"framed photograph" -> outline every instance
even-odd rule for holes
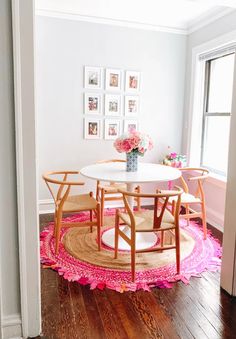
[[[125,87],[125,91],[129,92],[136,93],[140,91],[140,72],[134,71],[126,71]]]
[[[90,118],[92,119],[87,118],[85,119],[84,120],[84,138],[87,139],[100,139],[102,135],[102,131],[101,130],[102,126],[101,121],[100,119],[96,119]]]
[[[101,89],[102,87],[103,69],[99,67],[93,67],[85,66],[84,69],[84,86],[85,88],[94,89]]]
[[[114,95],[106,94],[105,97],[105,115],[117,116],[121,115],[121,96],[119,95]]]
[[[106,90],[119,91],[121,90],[121,83],[122,71],[118,69],[106,69],[106,87],[105,85]]]
[[[117,138],[120,134],[120,120],[112,119],[106,119],[105,122],[105,134],[104,136],[106,140],[112,140]]]
[[[101,106],[102,104],[102,98],[101,94],[89,93],[84,93],[84,110],[85,114],[101,114],[102,110]]]
[[[139,112],[139,97],[137,96],[125,96],[125,115],[128,116],[136,116]]]
[[[133,130],[139,131],[138,130],[138,121],[136,120],[125,120],[124,123],[124,134],[125,132],[129,132]]]

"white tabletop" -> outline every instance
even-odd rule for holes
[[[139,162],[137,172],[126,172],[126,163],[120,162],[112,162],[110,163],[106,163],[90,165],[85,167],[80,170],[80,173],[84,176],[93,179],[104,181],[118,182],[125,183],[139,183],[158,182],[169,181],[177,179],[181,176],[181,172],[177,169],[172,167],[151,163],[143,163]]]

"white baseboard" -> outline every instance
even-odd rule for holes
[[[41,199],[40,201],[39,199],[38,206],[39,213],[40,215],[43,214],[49,214],[54,213],[54,203],[53,199]]]
[[[224,228],[224,215],[223,215],[208,207],[206,207],[207,221],[208,223],[220,231],[223,232]]]
[[[2,323],[2,327],[3,339],[11,339],[22,338],[22,323],[21,318],[19,314],[12,314],[14,315],[4,316],[3,315]]]

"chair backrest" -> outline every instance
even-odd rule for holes
[[[197,167],[195,168],[188,167],[180,169],[183,175],[184,173],[188,174],[185,179],[182,174],[180,179],[185,193],[189,193],[189,186],[187,183],[187,181],[192,182],[196,182],[197,184],[196,192],[194,193],[195,197],[200,197],[202,201],[203,199],[204,201],[204,196],[203,183],[205,179],[209,176],[209,170],[204,168]],[[195,172],[194,174],[190,172]],[[198,173],[196,176],[196,172]]]
[[[69,175],[77,175],[80,173],[77,171],[53,171],[43,174],[42,176],[53,198],[54,202],[56,206],[61,205],[63,205],[64,202],[67,198],[70,192],[71,186],[84,185],[84,182],[78,181],[71,181],[67,180]]]
[[[171,190],[159,191],[158,193],[154,194],[137,193],[124,191],[125,190],[119,190],[120,194],[122,192],[124,204],[130,218],[131,226],[135,226],[135,219],[133,211],[129,204],[128,199],[130,197],[148,198],[153,200],[153,204],[154,208],[153,213],[153,229],[158,229],[161,227],[162,219],[170,197],[177,197],[176,207],[174,214],[175,225],[178,226],[179,222],[179,214],[181,203],[181,195],[184,191],[180,188],[176,186],[177,190]]]

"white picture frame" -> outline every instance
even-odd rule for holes
[[[113,140],[120,136],[121,130],[121,121],[118,119],[106,119],[104,122],[104,139],[109,140]]]
[[[126,95],[125,98],[125,116],[135,117],[136,116],[139,114],[139,104],[140,104],[139,100],[140,100],[139,96],[130,95]]]
[[[102,121],[101,119],[91,118],[85,118],[84,121],[84,138],[87,139],[101,139],[102,135]]]
[[[137,93],[140,91],[140,87],[141,73],[137,71],[126,71],[125,84],[125,91],[131,93]]]
[[[101,114],[102,112],[102,96],[101,94],[93,93],[84,93],[84,110],[85,114]]]
[[[121,114],[121,95],[105,94],[105,110],[104,108],[105,115],[116,116],[120,116]]]
[[[122,71],[119,69],[112,69],[108,68],[110,69],[106,69],[106,74],[105,89],[111,91],[121,91],[122,77]]]
[[[96,89],[94,90],[102,89],[103,79],[103,68],[99,67],[85,66],[84,69],[84,88],[89,89]]]
[[[124,127],[123,131],[124,133],[129,132],[130,132],[131,128],[133,130],[134,128],[137,132],[138,130],[138,120],[134,119],[135,120],[124,120]]]

